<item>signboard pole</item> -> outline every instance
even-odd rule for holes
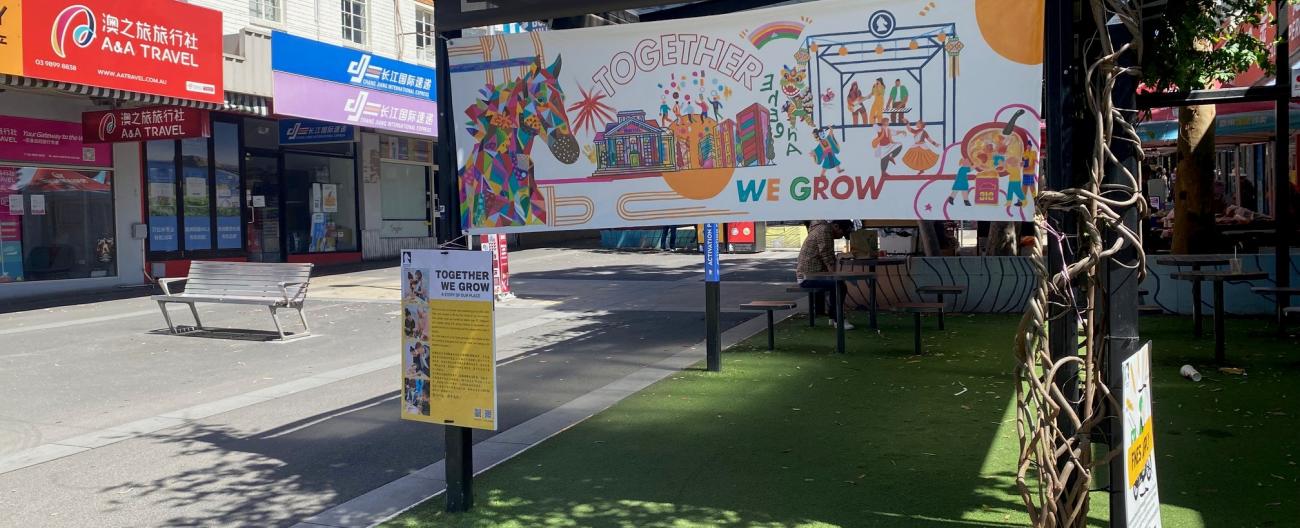
[[[467,512],[473,507],[473,461],[471,428],[448,425],[445,428],[445,474],[447,485],[446,511],[450,513]]]
[[[1273,209],[1276,228],[1275,239],[1275,269],[1273,278],[1277,287],[1282,288],[1290,287],[1291,251],[1291,227],[1295,219],[1291,218],[1291,197],[1289,148],[1287,141],[1291,139],[1289,114],[1290,108],[1288,94],[1295,90],[1294,77],[1282,74],[1291,70],[1288,63],[1290,56],[1289,41],[1290,36],[1289,23],[1290,5],[1279,0],[1276,4],[1278,40],[1275,48],[1276,72],[1278,98],[1275,104],[1274,172]],[[1278,308],[1278,335],[1285,335],[1285,314],[1281,312],[1282,307],[1289,306],[1290,295],[1278,292],[1276,300]],[[1289,84],[1291,89],[1285,89]]]
[[[704,235],[703,240],[705,260],[706,312],[706,356],[707,370],[711,372],[719,372],[721,368],[720,307],[720,276],[718,226],[715,222],[704,226]]]

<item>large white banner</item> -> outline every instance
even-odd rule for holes
[[[456,39],[450,42],[450,67],[464,226],[475,232],[604,228],[739,221],[831,219],[1029,220],[1039,179],[1043,0],[825,0],[817,2],[677,21]]]

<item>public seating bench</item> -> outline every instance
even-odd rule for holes
[[[931,286],[924,286],[917,288],[917,292],[922,295],[929,294],[934,294],[938,297],[936,303],[939,305],[938,315],[938,327],[941,331],[945,328],[944,317],[945,299],[945,295],[959,295],[968,289],[964,286],[955,286],[933,285]]]
[[[1278,331],[1284,335],[1287,321],[1287,307],[1282,301],[1282,297],[1300,297],[1300,287],[1281,287],[1272,286],[1268,287],[1251,287],[1252,292],[1257,294],[1274,296],[1277,304],[1277,315]]]
[[[774,350],[774,312],[780,310],[787,310],[797,308],[797,303],[793,301],[765,301],[759,300],[739,305],[742,310],[757,311],[765,311],[767,319],[768,350]]]
[[[896,304],[895,307],[902,310],[913,314],[914,324],[914,348],[915,354],[920,355],[922,352],[922,314],[927,313],[935,313],[942,317],[944,307],[944,303],[904,303]]]
[[[165,306],[169,303],[187,304],[194,317],[196,330],[204,329],[194,304],[201,303],[242,304],[268,306],[281,341],[287,338],[276,316],[278,308],[296,309],[304,330],[297,338],[309,334],[310,330],[302,311],[313,265],[309,263],[264,263],[192,261],[187,277],[158,279],[158,283],[164,294],[151,297],[158,303],[171,332],[178,333]],[[184,291],[172,292],[172,284],[184,281]]]
[[[1143,289],[1139,289],[1139,299],[1138,314],[1163,314],[1164,310],[1162,307],[1156,304],[1147,304],[1145,298],[1149,294],[1148,290]]]

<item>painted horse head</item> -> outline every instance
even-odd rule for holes
[[[521,128],[543,139],[556,159],[565,164],[574,164],[581,154],[579,145],[572,132],[565,107],[564,95],[558,81],[558,77],[562,64],[562,59],[558,56],[550,66],[542,68],[539,62],[531,66],[527,75],[520,80],[520,85],[525,91],[521,96],[527,100],[521,101],[523,108],[519,116]]]

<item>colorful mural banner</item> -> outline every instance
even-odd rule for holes
[[[834,218],[1023,221],[1032,218],[1040,153],[1043,0],[974,0],[943,2],[912,0],[827,0],[712,17],[620,26],[455,39],[448,44],[460,172],[462,221],[471,232],[526,231]]]

